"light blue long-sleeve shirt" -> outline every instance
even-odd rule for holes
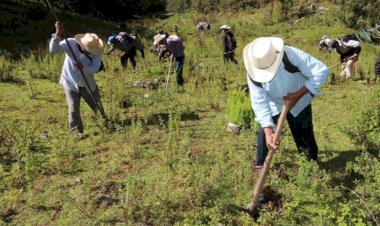
[[[263,127],[269,127],[276,128],[271,117],[280,114],[283,104],[283,97],[289,93],[293,93],[305,86],[310,91],[302,97],[290,111],[291,114],[295,117],[307,106],[312,102],[312,95],[322,95],[317,89],[322,86],[327,79],[329,72],[328,67],[322,62],[310,55],[296,48],[288,46],[285,46],[285,51],[290,62],[299,69],[300,72],[290,73],[284,68],[283,61],[281,64],[274,78],[270,82],[262,83],[262,87],[256,86],[247,75],[248,84],[250,93],[251,104],[255,114],[255,120]]]
[[[51,54],[66,53],[66,55],[62,69],[60,81],[59,83],[67,90],[70,90],[75,92],[79,92],[79,87],[84,87],[88,88],[84,79],[76,65],[65,40],[62,40],[53,34],[51,40],[49,44],[49,51]],[[74,54],[78,60],[83,64],[83,72],[89,84],[92,92],[96,89],[96,83],[93,75],[99,70],[101,63],[101,56],[90,54],[87,55],[92,59],[92,61],[85,55],[79,51],[78,44],[74,38],[69,38],[67,39],[71,46]]]

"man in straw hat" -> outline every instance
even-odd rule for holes
[[[66,53],[66,54],[59,83],[63,86],[68,105],[69,115],[69,128],[81,139],[83,132],[83,125],[80,113],[80,101],[81,96],[95,113],[98,109],[104,118],[106,118],[104,110],[102,111],[103,107],[96,107],[101,105],[99,90],[97,86],[93,75],[98,72],[101,66],[101,55],[103,54],[104,46],[103,42],[95,33],[78,34],[73,38],[68,38],[67,41],[71,47],[78,61],[76,62],[70,52],[68,44],[62,39],[63,29],[63,24],[58,21],[55,24],[56,32],[52,36],[49,46],[49,52],[53,54]],[[81,74],[80,70],[82,70],[85,77],[84,79]]]
[[[175,62],[177,86],[182,87],[184,83],[183,75],[183,68],[185,55],[184,52],[184,48],[182,40],[176,35],[172,35],[168,36],[167,34],[157,34],[154,38],[153,46],[161,45],[165,45],[167,51],[171,52],[171,57],[173,57]]]
[[[220,27],[221,33],[222,42],[223,50],[223,57],[224,63],[230,61],[236,64],[238,63],[236,59],[234,58],[235,54],[235,49],[237,48],[237,44],[233,34],[231,30],[231,27],[227,25],[223,25]]]
[[[299,151],[305,151],[309,160],[318,160],[318,148],[315,139],[313,130],[311,102],[314,95],[321,95],[318,89],[326,80],[330,71],[325,64],[312,56],[296,48],[288,46],[284,46],[284,42],[281,38],[275,37],[261,37],[256,39],[245,47],[243,54],[251,100],[251,104],[256,116],[255,120],[259,123],[261,127],[258,132],[257,139],[257,158],[255,162],[256,169],[260,169],[264,162],[267,154],[268,148],[277,148],[277,144],[273,144],[273,137],[275,128],[284,100],[290,101],[291,109],[287,116],[287,120],[297,147]]]
[[[156,44],[158,45],[152,46],[154,47],[150,49],[150,51],[158,56],[158,62],[160,62],[164,59],[170,57],[171,53],[168,51],[167,50],[165,45],[161,44],[162,45]],[[156,34],[153,38],[153,42],[159,35],[167,34],[165,35],[170,36],[167,33],[162,30],[158,30]]]

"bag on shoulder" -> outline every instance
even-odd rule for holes
[[[360,42],[360,39],[354,34],[349,34],[345,35],[340,38],[341,42],[347,42],[351,40],[357,41]]]
[[[97,72],[94,73],[97,73],[101,71],[105,71],[105,67],[103,62],[101,59],[101,64]],[[93,60],[88,54],[87,54],[80,50],[80,52],[86,56],[90,61],[92,64]],[[78,43],[78,48],[80,48],[79,45]]]
[[[360,47],[360,43],[361,41],[356,35],[352,34],[347,34],[349,35],[342,36],[340,39],[340,40],[342,44],[345,48],[356,48]]]
[[[101,59],[101,64],[97,72],[94,73],[97,73],[103,71],[105,71],[105,67],[103,62]],[[92,62],[92,59],[89,55],[85,54],[84,55]]]

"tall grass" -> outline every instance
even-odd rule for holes
[[[379,85],[347,81],[335,85],[325,84],[320,88],[324,95],[313,100],[313,114],[316,138],[318,142],[322,169],[299,154],[287,126],[282,135],[281,147],[276,153],[266,183],[273,191],[272,199],[262,206],[260,218],[256,222],[238,209],[248,204],[257,176],[252,171],[256,142],[256,127],[244,129],[238,136],[232,136],[224,131],[226,113],[234,121],[246,122],[243,118],[252,118],[249,99],[243,91],[235,91],[246,84],[246,74],[242,58],[242,51],[245,45],[260,36],[278,34],[284,37],[286,44],[302,49],[330,65],[339,59],[336,53],[327,54],[318,50],[318,40],[324,34],[334,37],[353,31],[343,27],[337,22],[336,9],[328,3],[329,10],[326,15],[315,15],[292,25],[277,22],[278,8],[274,8],[273,23],[263,24],[266,17],[261,10],[234,13],[228,12],[221,16],[211,14],[204,16],[190,13],[173,16],[164,20],[150,20],[145,43],[150,46],[154,32],[160,28],[172,33],[174,25],[180,26],[186,56],[184,70],[185,83],[184,92],[178,92],[173,72],[166,91],[164,85],[168,71],[168,61],[158,64],[156,56],[147,53],[145,59],[138,58],[137,69],[121,69],[118,52],[110,56],[102,56],[107,70],[95,75],[106,111],[115,129],[109,132],[95,119],[90,108],[82,101],[81,112],[87,138],[79,141],[73,139],[67,125],[67,106],[62,87],[57,83],[63,62],[63,55],[51,56],[45,50],[32,52],[16,62],[2,56],[0,64],[7,65],[3,71],[26,82],[27,87],[16,83],[0,83],[0,221],[6,224],[33,224],[82,225],[105,224],[150,225],[297,225],[374,225],[379,223],[379,153],[366,144],[378,144],[377,108]],[[239,65],[223,64],[219,26],[226,23],[232,27],[238,42],[236,54]],[[365,78],[371,78],[372,64],[380,51],[379,47],[364,43],[359,66],[363,71]],[[130,86],[137,80],[150,80],[157,77],[161,84],[156,90]],[[212,21],[212,29],[205,34],[194,34],[194,28],[199,19]],[[85,19],[83,27],[90,27],[97,31],[108,31],[113,23],[107,22],[88,25]],[[279,177],[277,172],[281,167],[287,176]]]

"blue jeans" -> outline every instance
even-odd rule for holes
[[[299,152],[306,152],[307,156],[309,160],[317,160],[318,156],[318,147],[316,143],[314,133],[313,131],[312,114],[311,104],[301,111],[297,117],[293,117],[289,112],[287,115],[287,120],[293,137]],[[257,157],[254,163],[256,165],[263,165],[268,151],[266,144],[265,135],[263,128],[260,128],[257,135]],[[280,115],[275,115],[277,116],[272,117],[275,124],[277,124],[278,119]]]
[[[185,55],[179,57],[175,57],[175,63],[176,73],[176,77],[177,85],[179,86],[183,86],[184,82],[183,75],[183,68]]]

